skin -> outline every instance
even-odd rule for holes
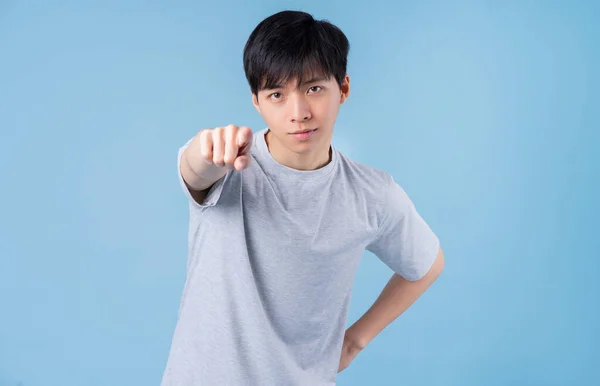
[[[311,81],[296,87],[296,81],[292,80],[282,87],[274,89],[259,90],[258,95],[252,94],[252,102],[265,121],[269,130],[266,135],[266,139],[270,152],[275,160],[284,165],[299,170],[315,170],[330,162],[330,149],[334,127],[340,106],[346,101],[350,93],[350,77],[346,75],[340,87],[334,78]],[[310,139],[306,141],[299,141],[289,134],[299,130],[317,128]]]
[[[346,74],[340,87],[333,76],[328,79],[307,78],[307,81],[297,87],[297,80],[291,80],[287,85],[269,90],[259,90],[258,95],[252,94],[252,102],[267,124],[270,129],[265,137],[270,153],[280,164],[300,170],[315,170],[330,162],[330,150],[333,131],[340,105],[344,103],[350,94],[350,78]],[[252,144],[252,131],[247,127],[230,124],[226,126],[200,130],[183,153],[180,170],[186,185],[195,201],[202,205],[211,186],[231,169],[240,170],[247,168],[250,163],[249,150]],[[308,128],[317,129],[308,141],[298,141],[290,133]]]

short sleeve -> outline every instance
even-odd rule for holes
[[[202,204],[198,204],[194,199],[191,194],[191,193],[186,185],[180,170],[181,163],[182,157],[184,151],[189,145],[193,138],[187,141],[182,147],[180,147],[178,152],[177,167],[178,178],[180,183],[181,188],[192,206],[203,209],[216,205],[222,193],[224,185],[230,173],[229,172],[223,177],[217,181],[213,185],[209,191],[206,198]]]
[[[439,247],[439,239],[420,215],[404,190],[389,176],[390,180],[385,193],[385,198],[381,213],[381,219],[378,232],[373,241],[365,248],[374,254],[391,269],[399,275],[408,280],[414,281],[423,277],[429,270],[435,261]]]

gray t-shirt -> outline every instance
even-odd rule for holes
[[[416,210],[406,193],[387,173],[352,161],[332,146],[332,160],[322,168],[310,171],[301,171],[281,165],[270,155],[264,136],[269,128],[254,133],[250,167],[242,171],[230,171],[212,187],[203,205],[199,205],[193,200],[180,175],[179,180],[189,202],[189,247],[186,279],[171,348],[162,381],[162,386],[335,386],[354,276],[365,250],[371,251],[393,271],[410,280],[420,279],[435,261],[439,240]],[[179,159],[189,140],[179,151]]]

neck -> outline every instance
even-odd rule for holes
[[[313,151],[303,154],[299,154],[289,150],[275,137],[269,129],[265,135],[267,147],[273,158],[279,163],[287,167],[298,170],[306,171],[319,169],[331,162],[332,154],[331,144],[328,142],[323,145],[314,148]]]

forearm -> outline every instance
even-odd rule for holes
[[[417,281],[409,281],[396,274],[393,275],[377,299],[367,312],[348,329],[346,333],[347,337],[354,341],[357,346],[362,349],[380,333],[385,328],[413,304],[438,277],[443,269],[444,263],[443,251],[440,248],[436,260],[427,274]]]

